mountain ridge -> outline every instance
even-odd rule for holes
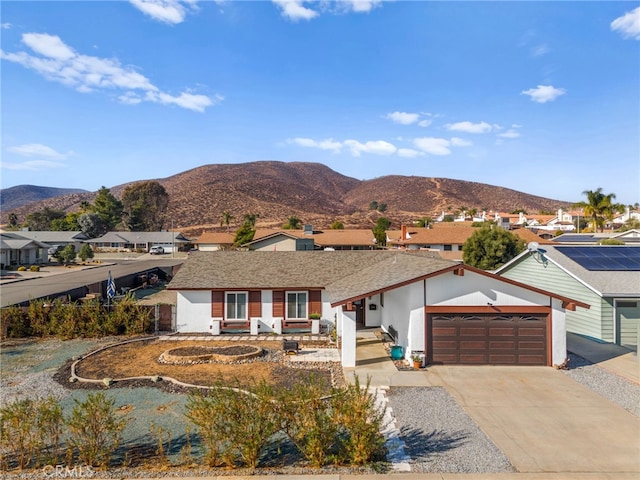
[[[155,180],[164,186],[170,197],[167,227],[186,229],[212,230],[220,225],[222,211],[229,211],[234,218],[232,224],[239,227],[244,214],[258,214],[258,225],[262,227],[275,227],[285,223],[291,215],[320,228],[326,228],[335,220],[341,221],[347,228],[370,227],[382,215],[397,223],[406,223],[426,216],[468,208],[504,211],[522,209],[530,212],[549,211],[570,206],[569,202],[537,196],[502,187],[457,179],[414,176],[389,175],[367,180],[360,180],[343,175],[320,163],[265,160],[238,164],[206,164],[165,178],[140,180]],[[92,202],[97,192],[84,191],[45,199],[14,209],[21,222],[27,214],[45,207],[77,212],[82,201]],[[372,201],[388,204],[386,212],[377,212],[369,208]],[[125,187],[138,182],[130,182],[109,189],[119,199]],[[6,222],[6,215],[11,212],[3,206],[2,221]]]

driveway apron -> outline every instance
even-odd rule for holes
[[[491,367],[438,366],[430,367],[427,375],[435,380],[432,384],[442,384],[478,425],[507,456],[519,472],[620,472],[640,472],[640,419],[556,370],[546,367]]]

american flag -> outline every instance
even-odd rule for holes
[[[107,293],[107,298],[110,298],[109,299],[114,297],[116,292],[116,288],[115,283],[111,275],[111,274],[110,270],[108,274],[107,287],[106,291]]]

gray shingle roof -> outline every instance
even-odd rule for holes
[[[630,295],[634,295],[640,296],[640,274],[636,271],[589,271],[560,252],[553,247],[549,247],[545,244],[545,255],[550,259],[604,296]],[[627,246],[626,248],[640,248],[640,247]],[[596,248],[609,248],[607,247],[593,247]]]
[[[298,252],[219,251],[215,252],[195,252],[180,269],[169,285],[170,289],[180,290],[197,289],[269,289],[326,288],[332,303],[380,290],[448,268],[457,263],[417,252],[411,253],[387,251],[302,251]]]

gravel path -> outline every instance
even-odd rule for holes
[[[640,385],[636,384],[601,367],[577,355],[569,353],[569,369],[562,371],[575,380],[580,383],[637,416],[640,416]]]
[[[411,459],[411,471],[418,472],[474,473],[509,472],[515,471],[507,458],[486,436],[448,393],[442,387],[394,387],[388,391],[389,405],[393,410],[401,438],[405,443],[405,452]]]

